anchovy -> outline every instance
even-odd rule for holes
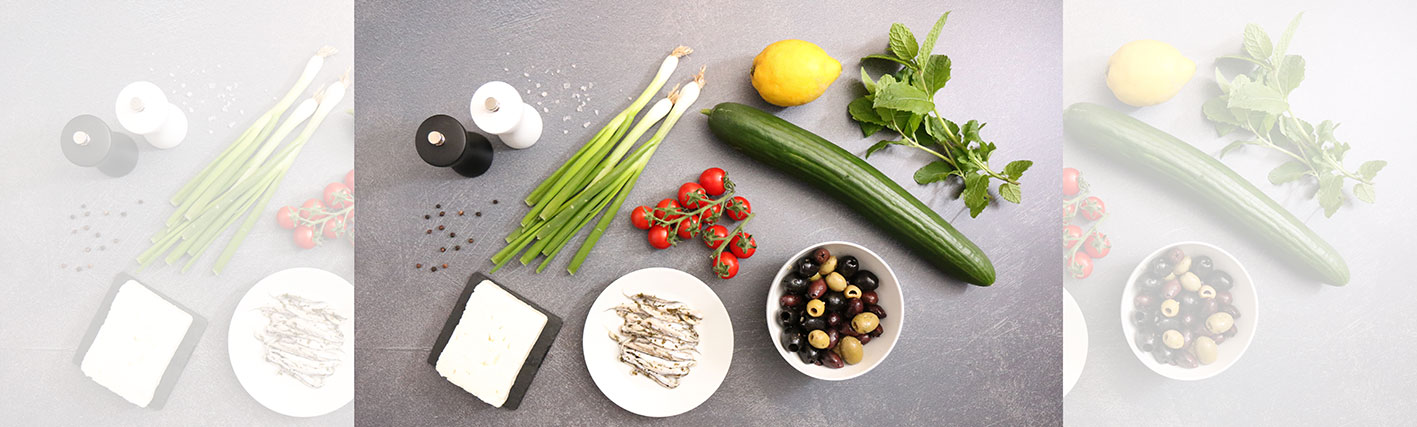
[[[327,378],[333,375],[344,359],[343,345],[346,338],[341,328],[345,319],[324,303],[289,294],[274,296],[278,304],[257,309],[268,319],[267,326],[254,336],[265,345],[265,360],[277,367],[279,374],[289,376],[309,387],[318,388],[323,386]]]
[[[702,317],[684,303],[640,293],[635,295],[625,295],[630,301],[612,309],[625,321],[618,331],[611,331],[608,336],[620,346],[620,361],[632,367],[632,374],[642,375],[667,388],[676,388],[682,379],[696,363],[700,353],[696,348],[700,338],[695,326],[702,321]]]

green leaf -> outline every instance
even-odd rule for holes
[[[863,137],[869,137],[873,135],[881,130],[885,128],[885,126],[877,124],[865,122],[858,122],[862,132]]]
[[[1240,120],[1235,117],[1231,110],[1227,108],[1227,98],[1224,94],[1210,99],[1203,104],[1202,110],[1207,119],[1217,123],[1239,126],[1243,125]]]
[[[1274,51],[1274,58],[1280,58],[1285,56],[1291,40],[1304,13],[1300,12],[1291,21],[1282,35]]]
[[[1291,160],[1275,168],[1269,173],[1268,178],[1271,183],[1277,185],[1297,180],[1303,177],[1309,170],[1308,166],[1302,162],[1295,160]]]
[[[1323,207],[1326,217],[1332,217],[1335,212],[1342,206],[1344,200],[1344,196],[1341,189],[1343,178],[1339,176],[1331,174],[1325,174],[1320,177],[1319,182],[1318,197],[1320,205]]]
[[[1267,33],[1259,26],[1255,24],[1248,24],[1245,29],[1244,34],[1243,48],[1250,58],[1259,61],[1268,61],[1273,51],[1273,45]]]
[[[1323,120],[1318,127],[1317,133],[1318,135],[1318,140],[1320,143],[1329,142],[1337,142],[1334,133],[1339,124],[1331,121],[1332,120]]]
[[[914,70],[918,68],[913,62],[909,61],[905,61],[890,55],[872,54],[873,55],[868,55],[862,58],[862,60],[875,59],[886,60],[894,62],[904,66],[909,69]]]
[[[1237,108],[1252,111],[1262,112],[1268,114],[1279,114],[1288,111],[1288,105],[1283,94],[1273,88],[1259,83],[1251,82],[1240,85],[1234,86],[1228,98],[1227,107],[1232,109]]]
[[[871,123],[884,126],[888,123],[881,118],[873,107],[872,99],[862,96],[852,101],[848,106],[849,113],[853,119],[859,122]]]
[[[969,208],[971,217],[976,217],[988,206],[989,195],[987,191],[988,187],[988,177],[977,173],[970,173],[965,176],[965,187],[961,195],[967,207]]]
[[[1003,174],[1013,180],[1019,179],[1025,171],[1029,169],[1032,166],[1033,162],[1028,160],[1017,160],[1007,164],[1004,169]]]
[[[1229,55],[1225,55],[1216,59],[1226,59],[1239,60],[1251,63],[1260,67],[1267,70],[1271,67],[1267,62],[1259,61],[1245,56]]]
[[[1382,160],[1372,160],[1363,163],[1360,167],[1358,173],[1361,176],[1370,181],[1375,178],[1378,172],[1382,170],[1387,164],[1387,162]]]
[[[923,81],[928,93],[932,94],[945,86],[950,78],[951,62],[948,56],[944,55],[930,55],[924,69],[923,76]]]
[[[1288,55],[1283,59],[1278,72],[1277,81],[1283,92],[1286,95],[1293,91],[1303,80],[1305,76],[1305,62],[1302,57],[1295,55]]]
[[[1375,203],[1375,189],[1373,185],[1366,183],[1361,183],[1361,182],[1354,185],[1353,190],[1354,195],[1359,199],[1370,204]]]
[[[864,67],[861,67],[860,73],[862,82],[868,93],[874,95],[877,89],[876,83],[869,75]]]
[[[963,140],[967,142],[971,142],[982,141],[979,132],[984,125],[976,120],[969,120],[961,129]]]
[[[891,52],[895,54],[898,58],[908,61],[914,61],[919,51],[919,45],[912,33],[905,25],[898,23],[893,23],[889,33],[889,47]]]
[[[1010,202],[1017,204],[1021,203],[1021,189],[1019,185],[1011,183],[1004,183],[1000,185],[998,190],[1001,197]]]
[[[950,137],[948,129],[943,120],[935,116],[927,116],[924,127],[928,135],[936,141],[948,141]]]
[[[890,145],[904,145],[904,142],[899,140],[882,140],[868,148],[863,158],[869,158],[872,154],[889,146]]]
[[[1225,146],[1220,152],[1216,158],[1223,158],[1225,155],[1246,145],[1254,145],[1259,143],[1257,141],[1237,140]]]
[[[1223,94],[1227,94],[1231,91],[1231,86],[1228,79],[1224,75],[1218,67],[1215,70],[1215,79],[1217,84],[1221,90]]]
[[[935,110],[935,106],[926,93],[918,88],[908,84],[894,83],[894,84],[878,86],[878,91],[874,98],[873,108],[885,108],[918,114],[926,114]]]
[[[919,52],[917,61],[924,63],[933,52],[935,44],[942,29],[945,24],[950,12],[944,12],[937,20],[925,39],[923,44]]]
[[[902,135],[914,135],[921,125],[924,115],[915,114],[911,114],[907,120],[906,119],[905,127],[901,129]]]
[[[957,171],[951,164],[943,160],[937,160],[926,165],[917,170],[914,174],[914,181],[922,185],[944,180]]]

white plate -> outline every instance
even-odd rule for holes
[[[275,412],[292,417],[314,417],[332,412],[351,402],[354,393],[353,334],[353,287],[345,279],[328,271],[312,268],[292,268],[274,273],[261,280],[249,290],[239,303],[231,320],[228,336],[229,357],[237,378],[245,390],[258,402]],[[268,321],[258,308],[276,303],[274,297],[287,293],[325,302],[347,319],[341,327],[346,337],[343,348],[345,359],[321,388],[311,388],[290,377],[279,374],[277,368],[264,360],[264,347],[256,337],[257,332],[266,327]]]
[[[1121,308],[1122,330],[1126,341],[1134,354],[1142,363],[1155,372],[1168,378],[1186,381],[1202,380],[1219,374],[1229,368],[1243,356],[1254,336],[1258,321],[1257,296],[1252,278],[1235,257],[1219,247],[1204,242],[1188,241],[1166,245],[1144,258],[1134,270],[1123,289]],[[1225,271],[1231,275],[1233,282],[1232,293],[1233,303],[1242,315],[1234,321],[1239,329],[1235,336],[1218,345],[1218,353],[1216,362],[1187,370],[1178,366],[1158,363],[1153,356],[1140,350],[1134,340],[1136,330],[1129,317],[1134,308],[1135,284],[1151,261],[1173,247],[1179,247],[1189,256],[1205,255],[1212,258],[1215,269]]]
[[[1066,396],[1078,381],[1085,365],[1089,345],[1087,328],[1083,314],[1076,301],[1065,288],[1063,294],[1064,305],[1063,309],[1064,321],[1064,332],[1063,367],[1064,389],[1063,394]]]
[[[733,354],[733,334],[731,321],[721,301],[707,285],[690,274],[670,268],[647,268],[624,275],[608,286],[591,306],[583,331],[583,347],[587,367],[595,383],[609,399],[627,411],[647,417],[665,417],[677,415],[693,409],[708,399],[718,388],[727,374]],[[698,363],[675,389],[668,389],[643,376],[632,375],[632,368],[618,360],[619,347],[607,334],[619,328],[622,321],[612,308],[629,300],[625,296],[644,293],[681,302],[700,312],[704,319],[697,327],[701,340],[697,348],[701,353]]]

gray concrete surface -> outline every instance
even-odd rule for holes
[[[1347,162],[1350,168],[1373,158],[1391,162],[1378,177],[1377,204],[1351,202],[1329,220],[1307,195],[1312,185],[1271,186],[1265,176],[1283,155],[1250,148],[1228,155],[1223,162],[1286,207],[1343,254],[1353,275],[1347,287],[1326,286],[1269,254],[1269,250],[1189,198],[1173,196],[1165,186],[1068,141],[1064,163],[1080,170],[1113,214],[1104,227],[1115,247],[1087,280],[1065,282],[1085,315],[1092,346],[1081,378],[1065,401],[1066,425],[1386,425],[1406,423],[1417,410],[1410,397],[1417,389],[1411,362],[1417,357],[1410,326],[1417,318],[1406,302],[1417,296],[1407,282],[1411,238],[1416,234],[1411,213],[1417,199],[1408,183],[1416,179],[1409,99],[1417,94],[1417,85],[1401,71],[1417,65],[1407,52],[1417,32],[1405,19],[1415,11],[1411,2],[1191,2],[1175,4],[1095,1],[1066,3],[1064,105],[1086,100],[1121,108],[1104,85],[1105,62],[1115,49],[1133,39],[1153,38],[1171,43],[1197,63],[1197,75],[1170,102],[1132,112],[1134,116],[1214,154],[1232,139],[1218,138],[1199,110],[1204,101],[1217,93],[1213,77],[1215,56],[1239,53],[1245,24],[1258,23],[1276,40],[1297,12],[1305,13],[1289,51],[1307,59],[1306,78],[1290,97],[1294,113],[1313,122],[1329,118],[1342,123],[1337,137],[1354,145]],[[1119,309],[1122,286],[1137,263],[1154,249],[1182,240],[1202,240],[1225,248],[1243,262],[1258,286],[1260,319],[1251,347],[1237,363],[1215,378],[1191,383],[1172,381],[1148,371],[1131,353],[1121,331]]]
[[[185,275],[174,267],[150,268],[134,276],[190,308],[210,322],[164,409],[147,411],[130,404],[85,377],[71,359],[116,274],[136,271],[135,258],[173,209],[165,201],[291,87],[310,55],[323,44],[344,50],[330,59],[316,84],[330,83],[353,64],[352,4],[340,1],[300,2],[60,2],[5,2],[0,18],[0,49],[6,59],[0,69],[0,216],[0,272],[0,413],[8,425],[352,425],[353,405],[319,418],[294,420],[263,408],[242,389],[231,370],[226,344],[228,324],[237,302],[258,279],[282,269],[301,266],[323,268],[352,280],[354,251],[343,242],[307,251],[298,249],[272,219],[280,204],[299,204],[348,172],[353,163],[352,100],[332,114],[305,149],[225,273],[217,277],[208,273],[219,247]],[[79,114],[94,114],[117,128],[113,101],[124,84],[149,79],[167,91],[169,100],[189,110],[189,138],[176,148],[160,152],[140,141],[140,160],[133,174],[117,179],[69,164],[62,155],[56,139],[67,120]],[[87,224],[92,230],[70,234]]]
[[[671,424],[707,425],[960,424],[1057,424],[1061,418],[1061,329],[1057,219],[1060,159],[1061,7],[1057,2],[968,2],[927,6],[917,2],[894,2],[863,8],[852,2],[784,4],[756,2],[605,3],[581,2],[453,2],[369,1],[356,4],[359,92],[356,162],[361,175],[361,225],[374,236],[357,248],[357,405],[359,425],[447,425],[641,424],[651,420],[622,411],[599,392],[586,370],[579,341],[587,309],[602,288],[623,274],[649,266],[677,267],[708,281],[735,320],[735,352],[732,368],[718,392],[699,408],[670,420]],[[761,248],[732,281],[712,279],[701,247],[654,252],[622,214],[575,277],[565,274],[566,255],[540,276],[527,267],[511,267],[493,275],[567,321],[520,409],[508,412],[487,406],[443,380],[424,360],[467,275],[491,267],[487,259],[526,210],[519,200],[643,88],[666,53],[679,43],[695,48],[670,83],[685,81],[696,68],[706,64],[708,84],[699,105],[736,101],[764,107],[746,78],[752,57],[772,41],[794,37],[812,41],[843,62],[844,72],[823,97],[805,106],[772,111],[859,154],[869,146],[845,112],[846,104],[860,93],[858,57],[884,50],[891,22],[904,22],[922,36],[944,10],[954,10],[936,49],[954,59],[953,79],[938,99],[947,118],[987,120],[986,135],[1001,144],[996,159],[1028,158],[1038,162],[1025,178],[1024,205],[995,206],[973,220],[948,185],[917,186],[910,177],[926,156],[894,149],[870,161],[946,217],[990,255],[999,272],[996,286],[978,289],[944,277],[845,207],[779,171],[769,169],[715,141],[698,115],[685,116],[655,157],[623,210],[657,201],[710,165],[727,169],[760,216],[752,224]],[[906,287],[908,326],[891,356],[870,374],[844,383],[817,382],[794,371],[777,355],[764,323],[764,290],[785,257],[810,244],[830,240],[850,240],[874,249],[890,262]],[[545,137],[533,148],[517,152],[500,145],[488,174],[471,180],[423,164],[409,141],[420,121],[433,114],[451,114],[470,126],[467,102],[480,83],[503,80],[532,93],[523,95],[544,111]],[[460,251],[436,252],[451,239],[423,234],[434,223],[478,241]],[[436,204],[468,215],[423,220]],[[444,262],[450,266],[433,274],[426,267]],[[575,94],[590,97],[582,112]]]

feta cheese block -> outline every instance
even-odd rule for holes
[[[474,287],[458,322],[437,360],[435,367],[441,376],[487,403],[500,408],[506,403],[519,374],[548,322],[548,316],[489,280],[484,279]]]
[[[110,305],[109,310],[80,364],[82,372],[88,377],[133,404],[146,408],[151,402],[164,374],[192,324],[193,316],[134,280],[129,280],[121,285]]]

